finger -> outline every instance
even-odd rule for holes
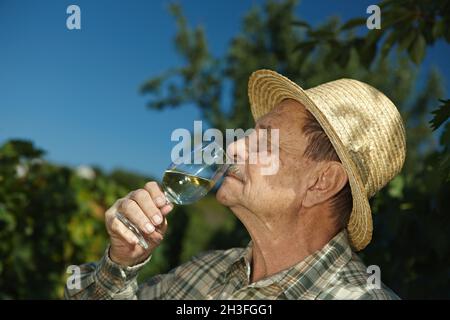
[[[155,230],[159,232],[164,236],[165,233],[167,229],[168,223],[167,219],[165,217],[163,223],[159,226],[157,226],[159,227]]]
[[[164,238],[163,232],[157,229],[157,230],[149,235],[148,234],[145,238],[149,241],[155,244],[159,245],[162,241]]]
[[[145,189],[139,189],[130,194],[130,199],[135,201],[146,215],[152,222],[154,226],[158,225],[163,221],[163,217],[160,211],[156,206],[149,192]]]
[[[132,231],[127,228],[119,219],[115,218],[114,218],[111,224],[111,231],[115,233],[115,234],[119,236],[129,244],[131,245],[135,245],[139,243],[139,242],[138,238],[134,235]]]
[[[155,243],[153,244],[159,245],[164,238],[164,235],[167,229],[168,224],[167,219],[164,219],[163,223],[161,223],[161,225],[156,228],[155,232],[145,237],[150,242]]]
[[[140,230],[144,233],[147,234],[154,232],[155,228],[154,226],[135,201],[128,198],[125,198],[119,206],[119,211],[132,223]]]
[[[151,182],[146,183],[144,187],[149,193],[157,207],[160,208],[167,204],[168,204],[168,202],[164,194],[161,190],[159,186],[155,181],[151,181]]]
[[[172,203],[165,205],[161,208],[160,209],[161,214],[164,216],[165,216],[170,212],[172,211],[174,207]]]

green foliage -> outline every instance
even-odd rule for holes
[[[440,99],[442,100],[439,100],[442,104],[435,110],[432,113],[434,117],[433,118],[430,122],[433,129],[434,130],[438,129],[450,116],[450,99],[446,100]]]
[[[69,224],[69,217],[76,207],[75,195],[68,187],[71,177],[70,171],[66,168],[53,167],[39,160],[43,152],[34,148],[30,142],[24,141],[10,141],[1,147],[0,152],[0,286],[0,298],[7,298],[24,297],[35,294],[36,299],[55,296],[56,284],[61,281],[61,272],[64,268],[64,261],[66,253],[64,246],[68,241],[69,235],[66,230]],[[69,258],[74,258],[71,253]]]
[[[347,46],[359,43],[363,49],[360,53],[361,59],[367,63],[364,64],[368,67],[375,57],[379,49],[383,58],[397,45],[398,52],[406,52],[415,64],[420,64],[426,53],[426,46],[434,44],[437,40],[442,39],[448,42],[450,41],[450,30],[444,26],[449,26],[450,20],[450,5],[448,1],[444,0],[402,0],[398,1],[386,0],[380,2],[381,14],[381,30],[371,30],[368,35],[354,37],[349,41],[341,43],[340,50],[343,45]],[[356,28],[366,25],[366,18],[357,18],[348,21],[338,28],[343,32],[352,31]],[[319,37],[315,39],[317,42],[325,40]],[[304,22],[303,27],[310,28],[308,24]]]
[[[433,130],[437,130],[441,127],[443,128],[439,143],[442,147],[441,151],[435,151],[433,162],[431,164],[432,168],[437,168],[440,175],[444,179],[444,183],[447,184],[450,182],[450,123],[449,119],[450,115],[450,100],[442,100],[441,98],[440,102],[442,103],[437,109],[432,112],[433,117],[430,123]]]
[[[129,189],[115,183],[113,178],[108,177],[97,170],[95,179],[89,180],[82,178],[72,169],[51,164],[42,159],[43,151],[35,148],[31,142],[14,140],[4,144],[0,149],[0,298],[62,298],[66,274],[66,269],[69,265],[98,260],[106,247],[107,237],[103,221],[104,212],[116,199],[125,195]]]

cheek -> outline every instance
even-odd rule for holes
[[[243,196],[253,202],[258,203],[262,205],[267,205],[267,203],[274,203],[279,196],[282,190],[276,184],[277,176],[267,176],[255,175],[247,180],[244,186],[243,192]]]
[[[300,203],[304,195],[303,184],[303,180],[301,175],[298,171],[294,170],[282,170],[276,175],[267,177],[265,182],[266,188],[272,195],[272,198],[275,198],[278,204],[282,206],[289,206],[289,207],[297,205]]]

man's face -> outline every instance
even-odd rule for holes
[[[243,207],[254,213],[268,217],[276,217],[279,213],[288,210],[296,213],[300,207],[306,191],[306,178],[314,163],[302,156],[309,140],[304,136],[302,128],[306,118],[305,107],[295,100],[287,99],[280,103],[270,112],[258,120],[255,127],[255,142],[258,138],[258,130],[265,129],[270,137],[270,130],[279,129],[279,143],[273,147],[278,148],[278,170],[272,175],[264,174],[264,168],[267,168],[267,163],[249,163],[249,155],[260,152],[251,142],[251,137],[241,139],[229,145],[226,153],[242,162],[237,165],[237,172],[230,173],[225,178],[222,185],[217,194],[217,200],[228,207]],[[269,159],[273,154],[270,149],[271,142],[268,138],[268,151]]]

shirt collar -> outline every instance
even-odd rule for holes
[[[321,249],[312,254],[296,265],[290,268],[280,280],[278,284],[283,290],[288,299],[298,299],[298,297],[313,298],[319,294],[329,283],[336,274],[352,257],[352,250],[348,241],[348,237],[347,233],[344,229],[333,238]]]
[[[297,299],[300,297],[313,298],[319,294],[321,289],[325,288],[330,281],[332,276],[350,260],[352,255],[352,251],[348,239],[347,231],[343,230],[334,237],[321,249],[315,252],[297,264],[268,278],[261,280],[261,284],[270,283],[276,284],[288,299]],[[251,264],[253,243],[250,241],[246,248],[242,251],[226,271],[224,275],[226,280],[234,270],[244,267],[246,268],[247,277],[248,281],[250,277],[250,268]],[[260,281],[252,284],[257,286]]]
[[[224,280],[228,279],[233,272],[241,268],[245,268],[245,272],[247,276],[248,281],[247,282],[248,284],[250,278],[252,254],[253,243],[254,242],[250,241],[247,246],[237,257],[225,271],[223,275],[224,276]]]

